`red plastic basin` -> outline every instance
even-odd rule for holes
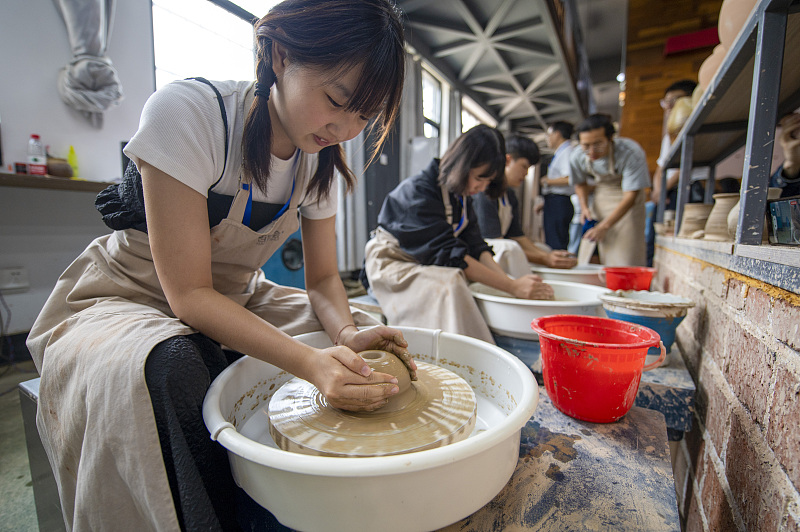
[[[569,416],[585,421],[603,423],[616,421],[625,415],[632,406],[638,390],[642,372],[659,366],[666,355],[658,334],[649,328],[623,321],[590,316],[568,315],[553,315],[534,319],[531,326],[538,333],[541,350],[543,379],[547,393],[556,408]],[[657,361],[645,367],[644,363],[648,348],[660,345],[661,353]]]
[[[652,279],[657,269],[646,267],[604,267],[602,271],[602,276],[604,276],[607,288],[613,290],[650,290]]]

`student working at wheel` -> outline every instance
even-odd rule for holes
[[[355,324],[376,323],[365,315],[353,316],[337,270],[334,225],[337,202],[336,168],[351,188],[354,181],[338,144],[355,137],[374,118],[382,142],[398,113],[404,73],[404,38],[396,7],[386,0],[286,0],[255,24],[257,81],[207,83],[191,79],[166,85],[146,102],[139,129],[125,149],[141,175],[130,168],[123,183],[100,194],[98,206],[114,233],[95,240],[61,277],[29,335],[28,344],[41,376],[37,423],[58,484],[63,514],[71,530],[236,530],[234,484],[224,449],[211,440],[202,419],[202,402],[209,384],[229,363],[220,345],[271,363],[314,384],[334,407],[367,411],[381,406],[398,390],[393,377],[372,371],[356,352],[378,347],[399,354],[414,369],[401,333],[383,326],[360,331]],[[299,225],[302,229],[307,292],[270,283],[259,268]],[[325,329],[335,346],[319,350],[293,339],[291,335]]]
[[[450,145],[441,160],[435,159],[421,173],[401,182],[385,199],[378,217],[378,228],[366,247],[365,270],[371,288],[390,324],[436,328],[481,339],[493,343],[493,338],[472,296],[468,283],[474,280],[525,299],[552,299],[552,288],[531,273],[512,280],[493,259],[490,246],[483,240],[472,205],[474,195],[491,187],[490,195],[499,196],[504,188],[505,147],[504,138],[497,130],[481,124],[463,134]]]
[[[573,268],[578,260],[569,252],[561,250],[543,251],[523,233],[519,205],[515,192],[508,188],[499,198],[491,198],[485,191],[475,195],[474,205],[482,235],[492,247],[495,260],[512,278],[530,273],[529,261],[552,268]],[[518,187],[523,181],[531,166],[539,162],[539,151],[536,145],[531,139],[511,134],[506,140],[505,171],[505,183],[506,187]]]

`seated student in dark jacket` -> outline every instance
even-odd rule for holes
[[[468,286],[470,281],[476,281],[522,298],[533,299],[552,299],[552,288],[530,274],[512,280],[493,259],[491,247],[483,240],[472,205],[472,196],[490,187],[500,193],[504,184],[505,142],[498,130],[480,124],[466,132],[449,147],[441,160],[435,159],[419,174],[403,181],[386,197],[378,217],[379,227],[365,249],[365,272],[373,292],[389,322],[396,325],[426,327],[469,336],[494,343],[492,336],[476,304]]]
[[[479,223],[482,235],[493,248],[495,261],[512,277],[518,277],[530,272],[529,262],[541,264],[551,268],[570,268],[576,265],[577,259],[567,251],[555,250],[548,253],[535,245],[524,233],[522,229],[519,205],[515,192],[509,188],[498,198],[492,198],[483,191],[475,196],[474,207]],[[511,134],[506,141],[505,170],[505,183],[507,187],[518,187],[523,181],[530,167],[539,161],[539,151],[536,145],[531,139]]]
[[[800,113],[795,112],[785,116],[780,122],[781,132],[779,139],[785,158],[783,165],[772,175],[769,187],[778,187],[782,189],[781,198],[800,195]]]

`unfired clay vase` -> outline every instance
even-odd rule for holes
[[[704,239],[715,241],[729,241],[728,228],[727,220],[729,212],[738,201],[739,197],[739,193],[721,193],[712,195],[715,201],[704,228]]]
[[[730,211],[727,218],[728,235],[731,240],[735,240],[739,219],[740,203],[738,200],[737,202]],[[768,187],[768,200],[779,199],[782,189],[778,187]],[[763,242],[768,240],[768,227],[765,223],[762,241]],[[769,223],[768,218],[766,223]]]
[[[718,26],[718,31],[720,43],[727,48],[731,47],[739,33],[742,27],[747,20],[757,0],[724,0],[719,13]]]
[[[686,203],[684,207],[680,229],[677,236],[685,238],[690,238],[695,231],[703,230],[713,206],[712,204],[696,203]]]
[[[391,374],[398,378],[399,393],[394,396],[387,405],[371,412],[350,412],[331,407],[323,395],[309,382],[296,377],[283,384],[275,393],[269,402],[269,432],[276,444],[283,450],[313,455],[328,456],[386,456],[419,451],[439,447],[465,439],[472,433],[476,423],[477,399],[470,385],[455,373],[441,367],[417,361],[417,381],[411,381],[406,367],[394,354],[383,351],[371,350],[358,353],[374,371]]]
[[[713,78],[727,53],[727,48],[721,44],[715,47],[712,53],[701,65],[698,72],[698,83],[704,90],[708,87],[710,82]]]

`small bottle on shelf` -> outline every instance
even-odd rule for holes
[[[45,175],[47,172],[47,159],[45,149],[38,134],[32,134],[29,141],[28,148],[28,173],[32,175]]]

